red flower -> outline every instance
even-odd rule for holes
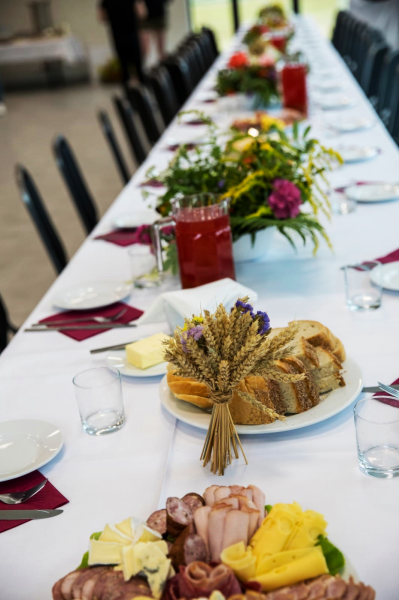
[[[277,219],[283,219],[294,218],[299,214],[302,201],[300,191],[295,184],[287,180],[279,179],[275,179],[273,186],[273,191],[268,200],[268,204],[273,211]]]
[[[231,68],[236,69],[248,66],[249,62],[248,57],[245,52],[235,52],[231,57],[228,63],[228,67]]]

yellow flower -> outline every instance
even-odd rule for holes
[[[244,152],[252,146],[255,140],[251,137],[244,137],[246,138],[239,139],[235,141],[232,145],[232,148],[242,153]]]
[[[262,143],[261,145],[261,149],[267,151],[273,151],[273,150],[269,143],[265,142],[267,143]]]
[[[265,113],[260,116],[260,120],[261,128],[263,131],[267,131],[273,126],[274,126],[280,129],[284,129],[285,125],[284,121],[283,121]]]

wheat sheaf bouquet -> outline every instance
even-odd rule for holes
[[[247,376],[259,376],[276,381],[295,382],[304,378],[303,374],[290,374],[282,373],[274,366],[274,361],[283,359],[291,354],[293,349],[288,346],[298,330],[294,322],[270,340],[269,335],[271,331],[270,320],[266,312],[255,312],[246,297],[237,300],[231,312],[227,312],[223,304],[219,305],[213,315],[205,309],[201,315],[185,320],[185,327],[176,329],[173,336],[165,342],[164,359],[176,366],[175,375],[191,378],[206,385],[209,391],[209,399],[213,405],[210,423],[201,456],[204,468],[210,461],[212,473],[222,475],[233,457],[238,458],[238,445],[247,464],[247,461],[228,407],[232,399],[233,389]],[[273,410],[265,406],[248,393],[236,390],[242,400],[269,414],[274,419],[284,418]]]

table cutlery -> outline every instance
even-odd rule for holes
[[[57,325],[62,325],[70,323],[72,325],[76,323],[91,321],[102,324],[106,323],[110,323],[116,320],[126,313],[127,309],[125,307],[115,315],[111,317],[91,316],[83,317],[69,320],[67,319],[62,319],[54,321],[50,321],[45,323],[35,323],[30,327],[44,327],[42,326],[51,327]]]
[[[397,399],[399,399],[399,391],[394,388],[394,387],[387,385],[383,384],[380,382],[378,382],[378,384],[381,390]]]
[[[381,388],[378,386],[373,386],[369,387],[364,387],[362,390],[363,393],[377,393],[381,392]],[[390,386],[392,388],[399,391],[399,385],[397,384]]]
[[[19,492],[11,493],[0,494],[0,501],[6,504],[13,505],[22,503],[26,501],[41,490],[44,487],[48,480],[46,479],[35,486],[23,492]]]
[[[133,340],[122,344],[116,345],[99,348],[90,350],[90,354],[95,354],[104,352],[108,351],[119,350],[124,349],[126,345],[130,344],[138,340]]]
[[[30,519],[28,520],[45,519],[50,518],[62,514],[64,510],[58,509],[52,510],[0,510],[0,520],[23,520]]]
[[[73,331],[98,330],[105,329],[103,330],[122,328],[128,328],[137,327],[137,325],[131,323],[123,324],[116,323],[112,324],[104,324],[75,326],[73,325],[69,326],[41,327],[37,327],[27,328],[23,330],[26,332],[39,332],[62,331]]]

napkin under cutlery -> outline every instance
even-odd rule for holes
[[[76,324],[80,326],[97,324],[90,319],[95,316],[101,316],[109,318],[115,315],[123,309],[127,310],[117,320],[113,321],[111,325],[117,323],[126,324],[136,320],[143,314],[143,311],[130,306],[122,302],[118,302],[109,306],[92,310],[72,310],[56,314],[44,319],[38,322],[45,324],[49,324],[53,321],[57,321],[61,318],[69,321],[72,326],[74,323],[74,319],[87,317],[87,322],[80,322]],[[110,329],[103,326],[97,329],[83,330],[64,330],[59,332],[77,341],[82,341],[99,334]]]
[[[19,510],[56,509],[70,502],[48,481],[44,488],[27,501],[22,504],[16,505],[9,505],[0,503],[1,510]],[[42,482],[45,478],[40,471],[36,471],[12,480],[0,483],[0,493],[12,493],[25,491]],[[22,520],[16,519],[14,520],[0,520],[0,533],[8,530],[28,522],[27,520]]]
[[[214,312],[221,302],[229,312],[239,297],[249,296],[250,301],[256,301],[258,297],[257,293],[253,290],[244,286],[229,278],[226,278],[218,281],[194,288],[167,292],[162,293],[137,321],[137,325],[161,322],[167,320],[172,331],[178,326],[182,327],[184,323],[184,317],[190,317],[194,314],[198,314],[202,310],[206,309]]]
[[[97,240],[101,240],[105,241],[124,247],[138,243],[137,236],[137,228],[126,228],[122,229],[116,229],[106,234],[96,236],[94,239]]]
[[[394,398],[393,396],[390,398],[385,392],[381,390],[381,391],[376,393],[373,397],[380,402],[387,404],[396,408],[399,408],[399,400]],[[393,382],[389,385],[394,385],[399,384],[399,378]],[[384,394],[387,396],[383,398],[380,396]]]

